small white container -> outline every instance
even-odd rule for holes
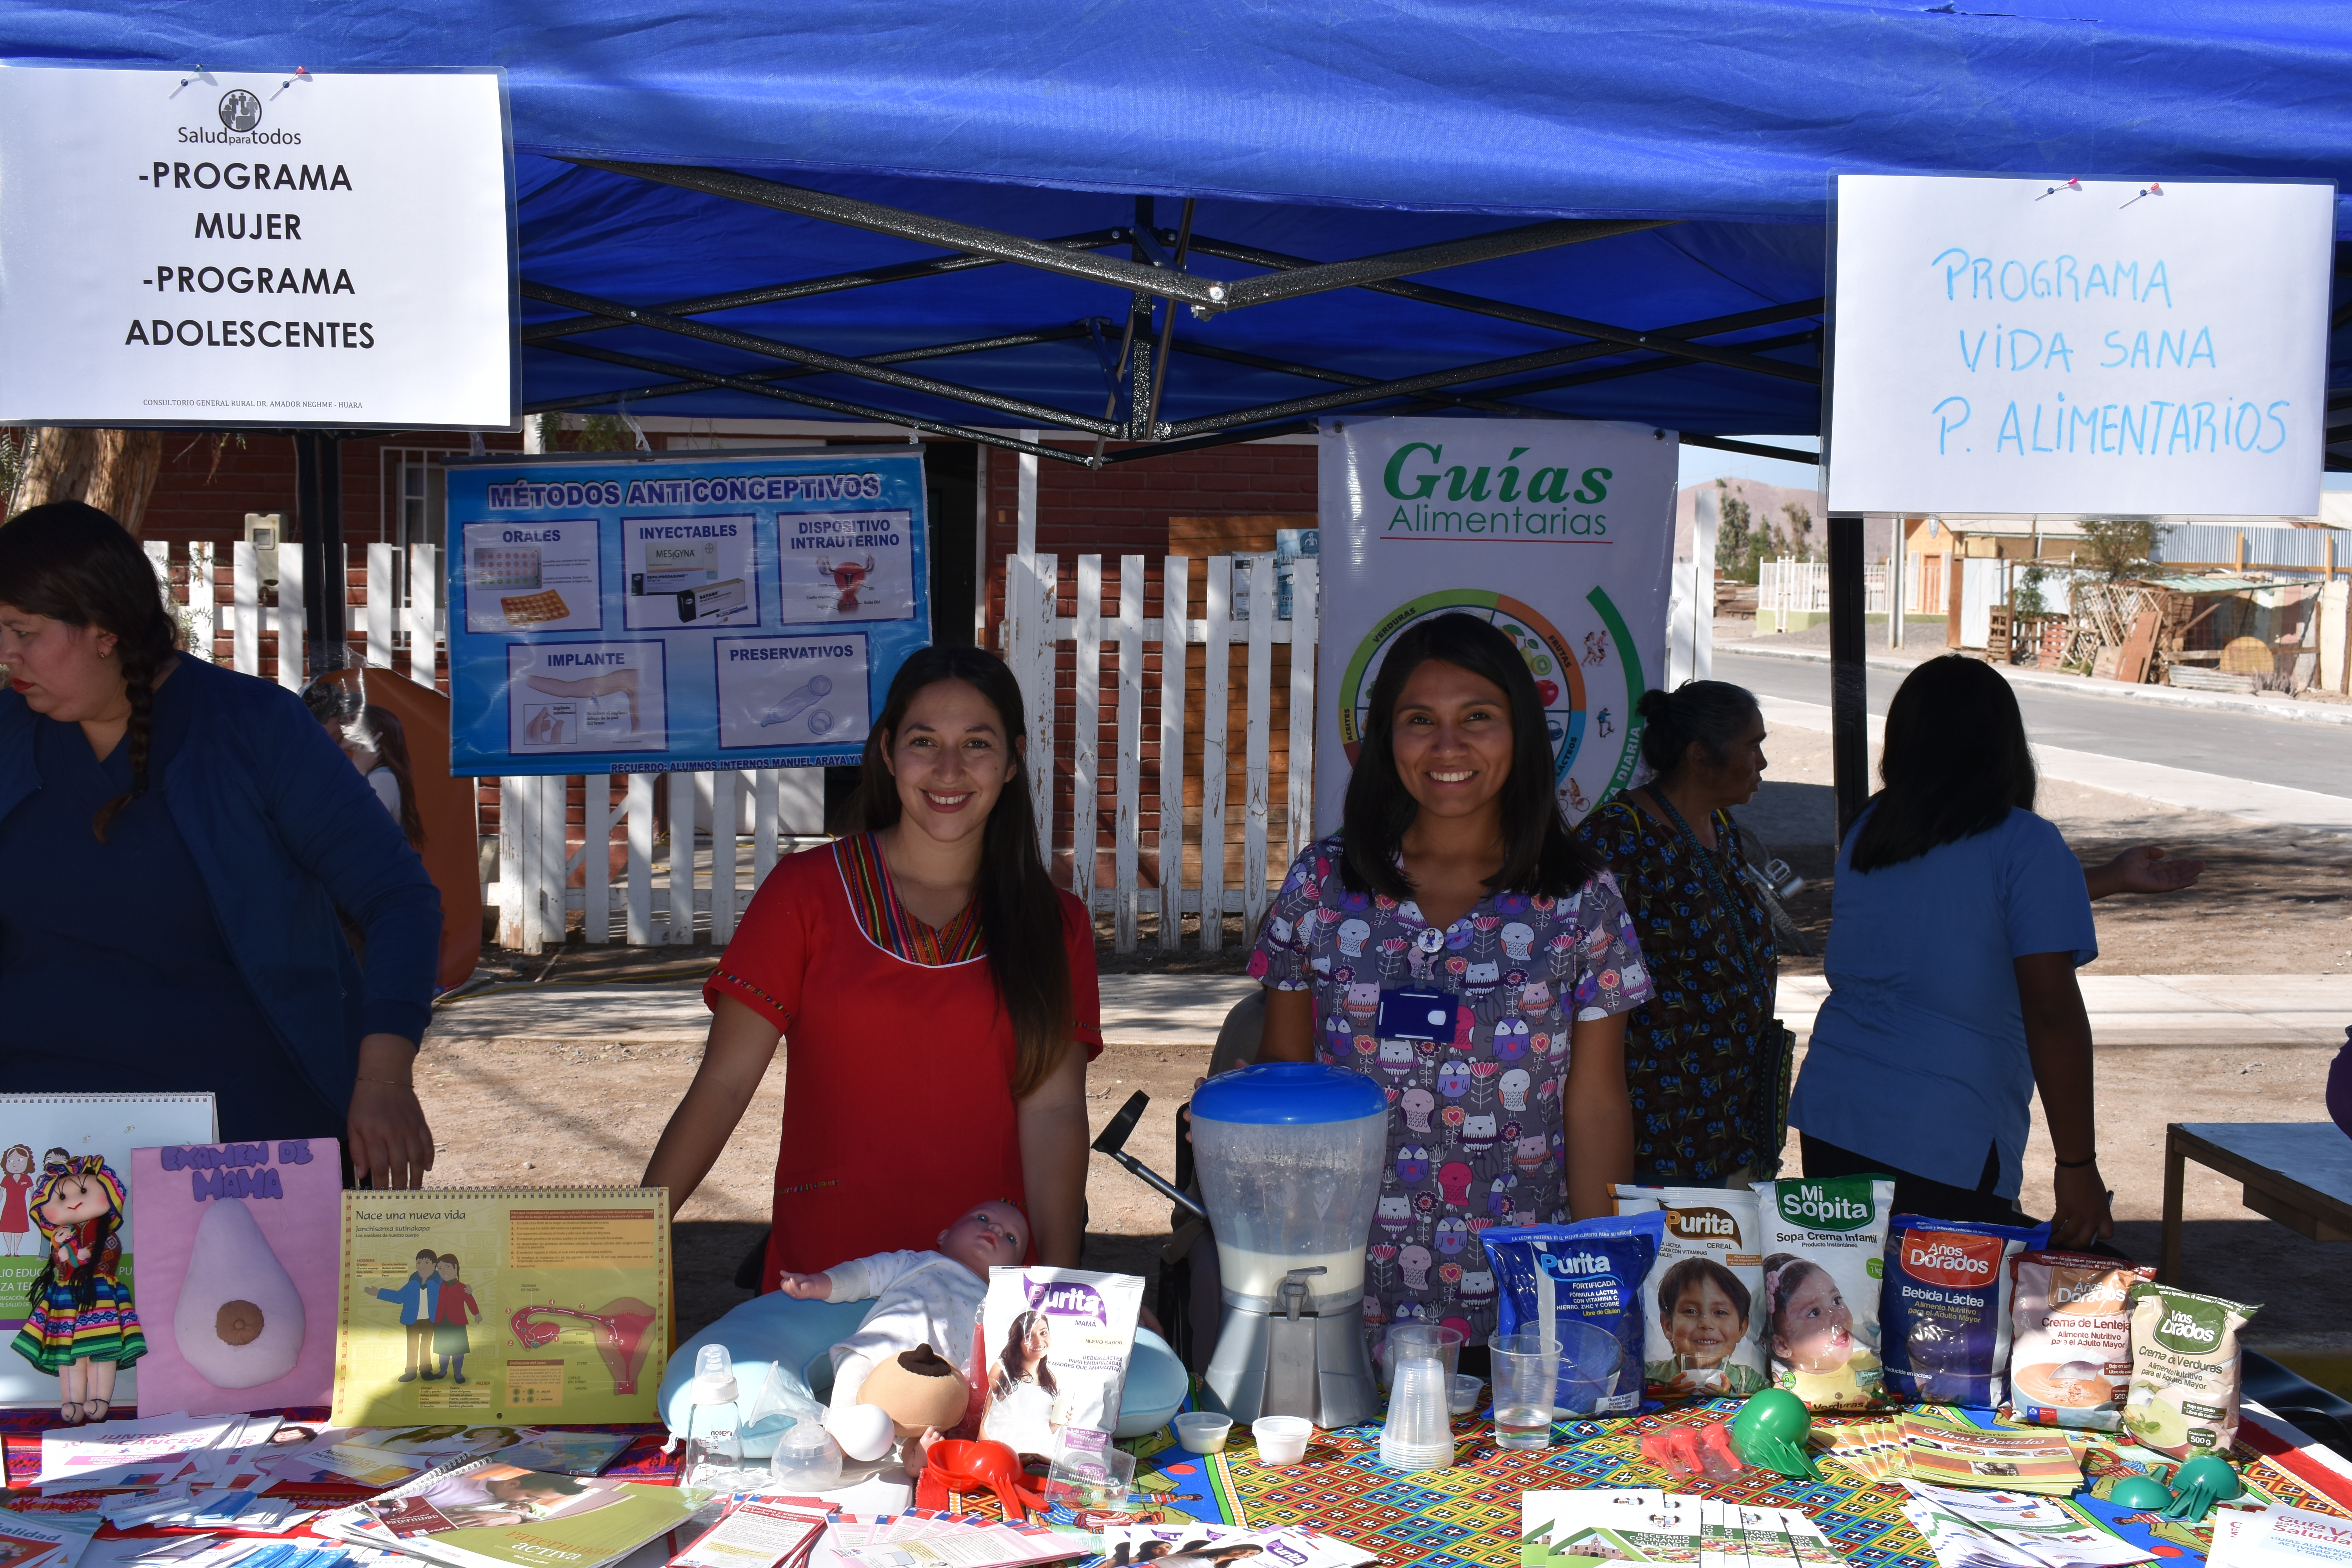
[[[1449,1394],[1449,1409],[1451,1414],[1456,1416],[1472,1413],[1477,1408],[1485,1385],[1482,1380],[1471,1374],[1456,1374],[1452,1380]]]
[[[1177,1439],[1186,1451],[1205,1457],[1222,1452],[1225,1446],[1233,1423],[1230,1417],[1211,1412],[1187,1412],[1176,1415],[1173,1420]]]
[[[1302,1416],[1261,1416],[1251,1426],[1260,1463],[1276,1468],[1296,1465],[1303,1461],[1307,1441],[1313,1430],[1312,1423]]]

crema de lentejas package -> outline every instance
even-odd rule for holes
[[[1548,1332],[1566,1342],[1556,1326],[1571,1321],[1591,1325],[1614,1336],[1623,1349],[1623,1363],[1611,1393],[1599,1404],[1600,1414],[1621,1414],[1639,1410],[1643,1399],[1644,1336],[1643,1289],[1665,1233],[1665,1215],[1655,1213],[1601,1217],[1564,1226],[1497,1226],[1479,1236],[1497,1279],[1498,1333]],[[1574,1412],[1586,1402],[1578,1388],[1571,1357],[1562,1354],[1559,1408]]]
[[[1763,1253],[1765,1339],[1772,1380],[1816,1409],[1874,1407],[1886,1403],[1885,1371],[1879,1352],[1881,1285],[1894,1184],[1885,1176],[1858,1175],[1829,1178],[1797,1178],[1756,1184]]]

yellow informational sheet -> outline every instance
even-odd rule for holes
[[[507,1188],[345,1193],[332,1423],[375,1426],[515,1422],[567,1426],[655,1420],[671,1309],[667,1193],[660,1189]]]

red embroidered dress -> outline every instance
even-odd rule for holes
[[[773,1225],[761,1289],[774,1289],[779,1271],[813,1272],[878,1251],[930,1249],[940,1231],[978,1201],[1025,1198],[1011,1079],[1017,1057],[1012,1030],[991,978],[975,905],[939,930],[923,925],[899,905],[879,847],[868,834],[784,858],[759,889],[704,994],[709,1004],[724,995],[757,1011],[785,1034],[786,1100],[775,1179]],[[1077,899],[1061,893],[1076,1037],[1093,1058],[1102,1048],[1091,921]]]

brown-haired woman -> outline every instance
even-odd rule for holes
[[[705,1058],[647,1165],[643,1184],[668,1187],[675,1213],[709,1172],[784,1039],[790,1069],[762,1289],[785,1271],[807,1273],[880,1249],[923,1250],[979,1197],[1008,1197],[1030,1215],[1037,1261],[1066,1267],[1078,1262],[1087,1137],[1085,1066],[1101,1048],[1091,922],[1082,903],[1050,884],[1040,853],[1025,769],[1022,691],[1004,663],[982,650],[934,647],[902,666],[866,742],[856,809],[859,832],[780,862],[760,889],[704,994],[714,1017]]]
[[[0,653],[12,689],[0,695],[0,862],[19,896],[0,904],[0,1089],[26,1092],[212,1091],[223,1140],[343,1138],[355,1171],[378,1186],[415,1186],[432,1163],[432,1138],[411,1086],[412,1063],[430,1015],[441,926],[439,898],[415,852],[299,700],[274,684],[183,657],[149,559],[112,518],[78,502],[32,508],[0,528]],[[357,963],[335,919],[340,908],[365,935],[367,961]]]

